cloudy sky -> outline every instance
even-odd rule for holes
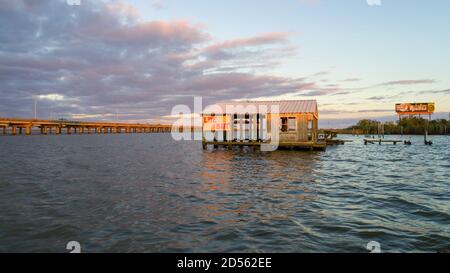
[[[0,0],[0,116],[15,117],[34,117],[33,105],[36,100],[38,118],[62,118],[88,120],[113,120],[147,122],[166,121],[173,106],[180,104],[192,105],[194,96],[202,96],[205,104],[234,99],[317,99],[320,106],[321,126],[343,127],[361,118],[395,119],[394,104],[400,102],[437,102],[437,117],[447,117],[450,110],[450,15],[450,0],[381,0],[379,5],[369,5],[366,0],[238,0],[234,1],[182,0],[80,0],[81,5],[68,5],[76,0]]]

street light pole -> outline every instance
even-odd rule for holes
[[[37,119],[37,100],[35,96],[34,99],[34,119]]]

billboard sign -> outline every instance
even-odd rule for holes
[[[421,114],[425,115],[429,115],[434,113],[435,109],[435,103],[402,103],[400,104],[396,104],[395,111],[396,109],[397,114],[402,115],[421,115]]]

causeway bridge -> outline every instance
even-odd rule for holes
[[[22,135],[20,134],[31,135],[34,130],[43,135],[52,134],[86,134],[135,133],[170,133],[172,130],[172,125],[152,124],[126,123],[110,122],[86,122],[82,121],[58,120],[29,119],[9,118],[0,118],[0,134],[7,135]],[[184,128],[189,130],[189,129],[193,130],[193,128]]]

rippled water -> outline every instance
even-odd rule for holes
[[[268,153],[234,150],[203,151],[199,142],[174,142],[169,135],[145,134],[123,135],[81,135],[0,137],[0,252],[67,252],[65,246],[68,241],[80,241],[83,252],[350,252],[366,252],[367,243],[373,240],[380,243],[382,252],[450,252],[450,137],[432,137],[434,144],[431,148],[422,144],[422,137],[412,137],[414,145],[363,145],[361,138],[344,146],[331,147],[325,152],[308,152],[282,151]]]

